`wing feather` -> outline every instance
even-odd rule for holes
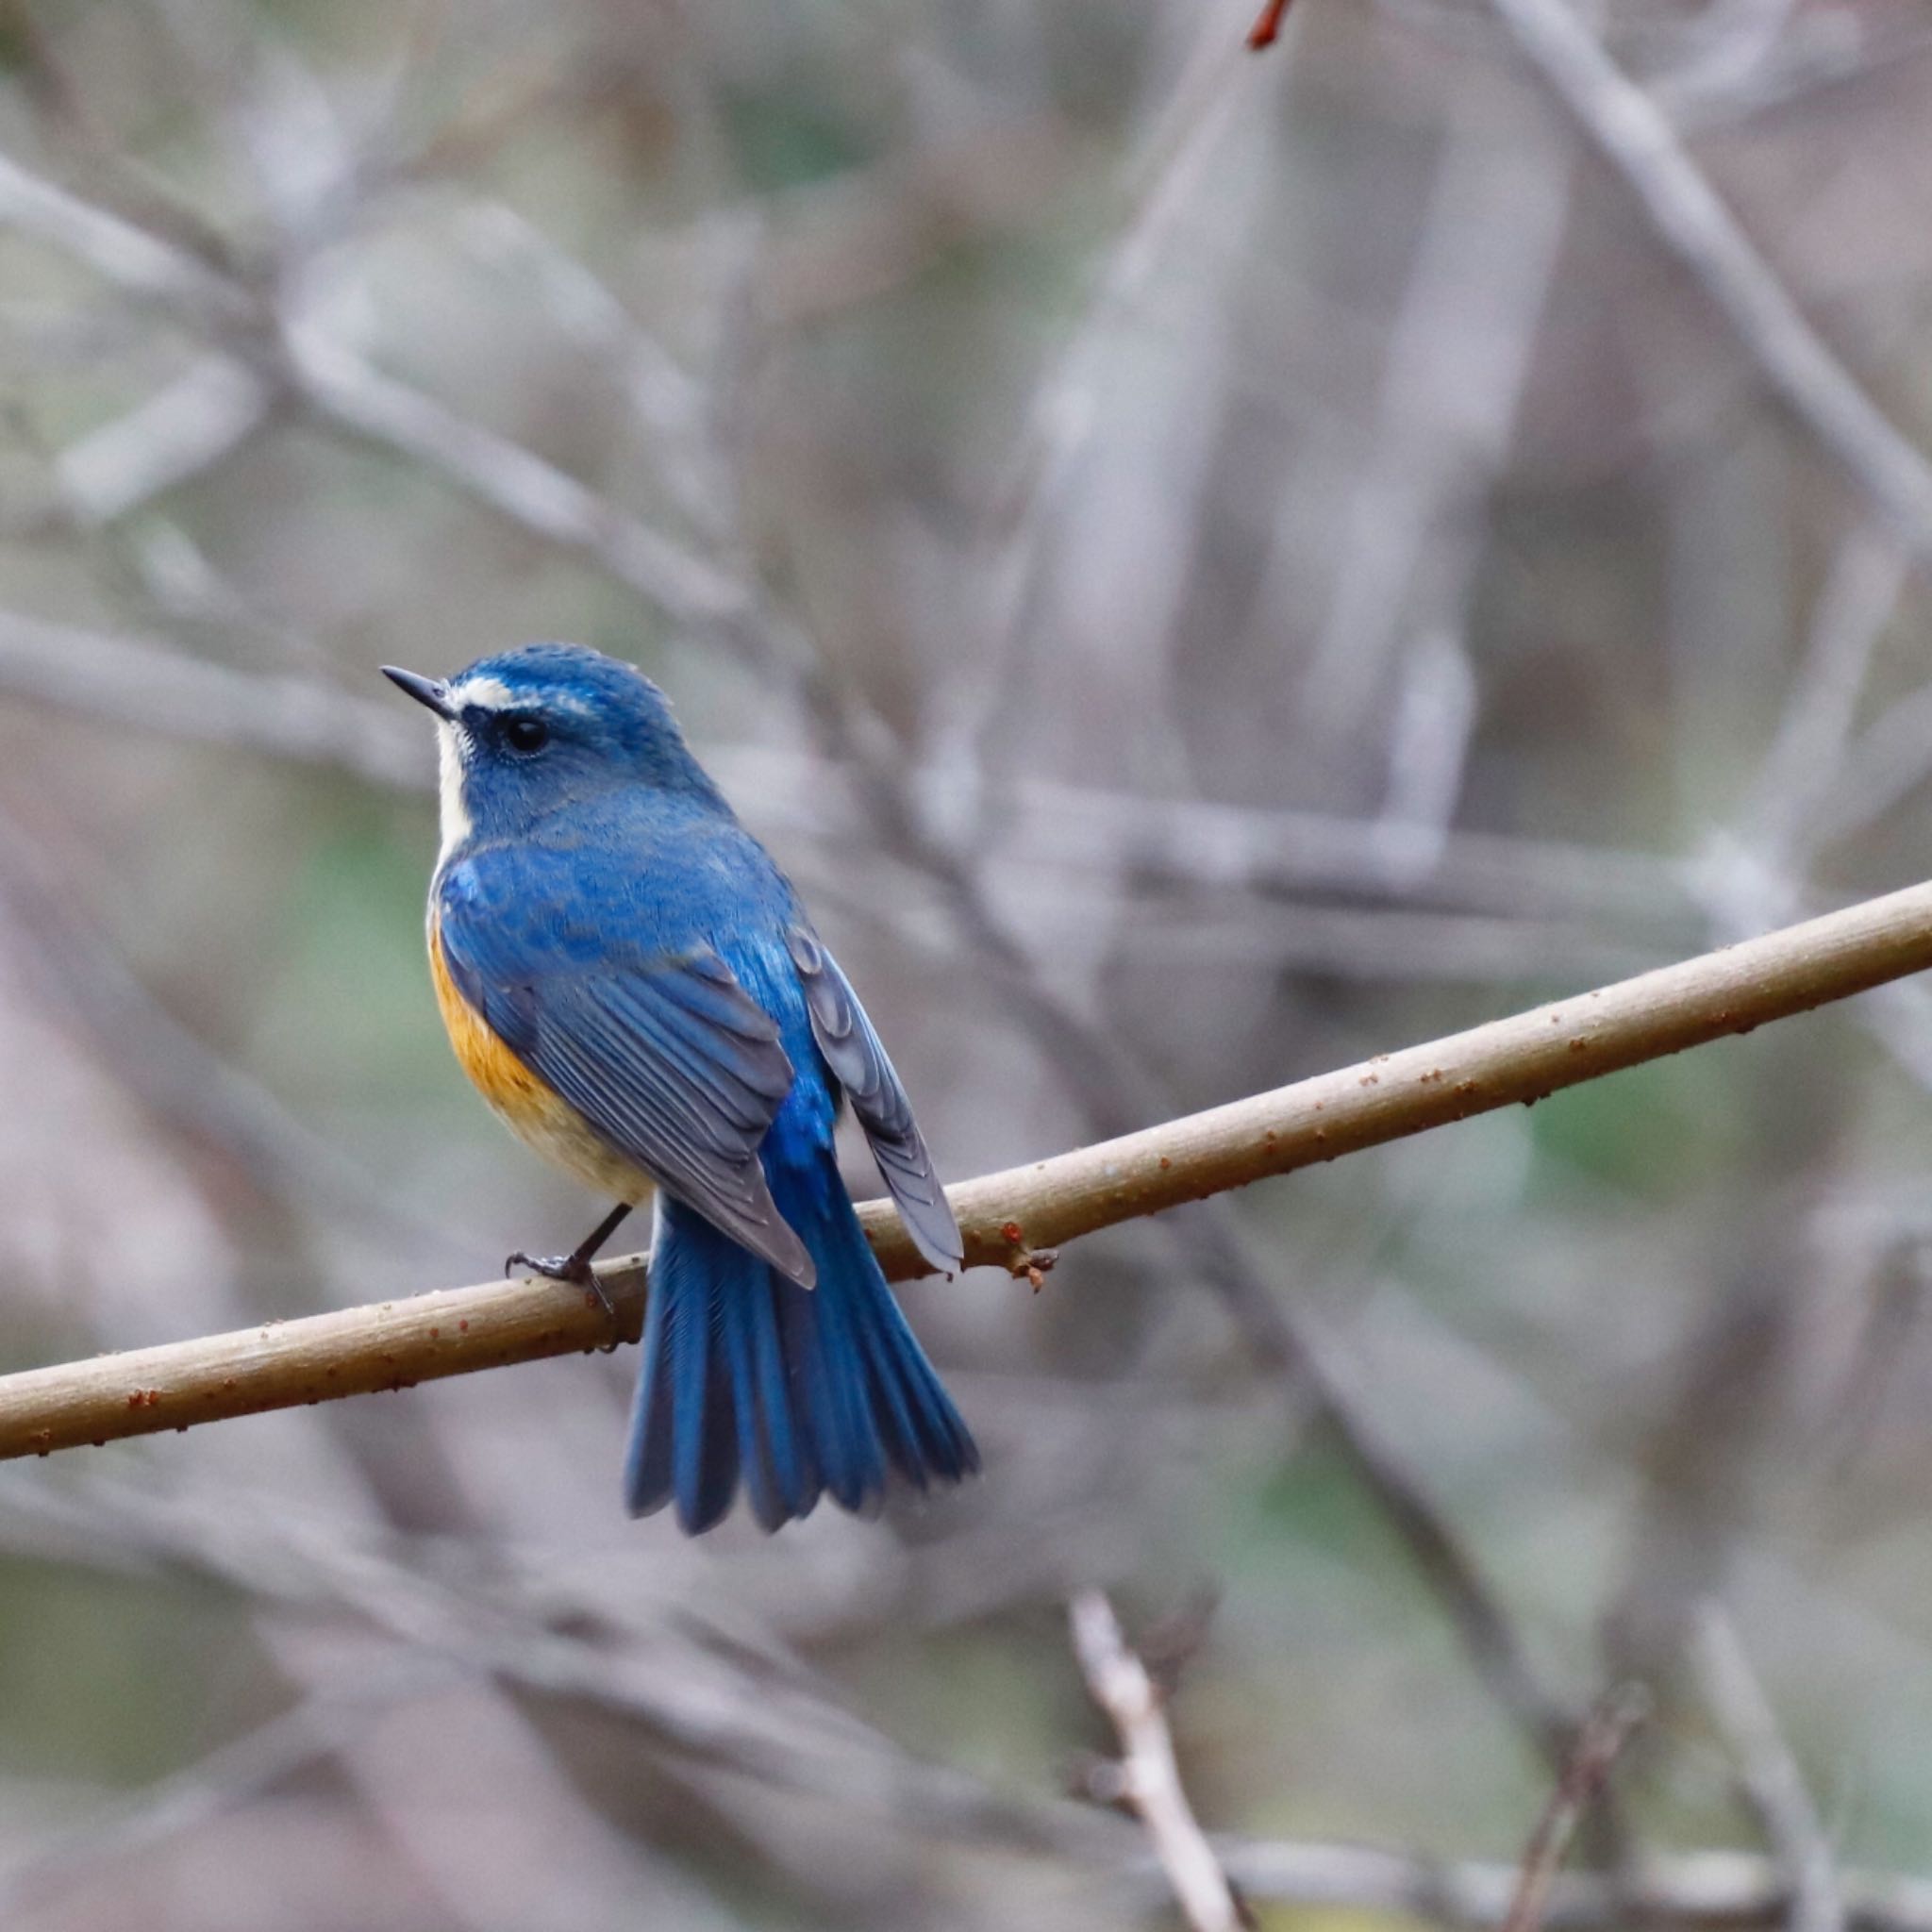
[[[501,906],[479,911],[475,886],[457,867],[440,891],[439,934],[458,987],[503,1041],[619,1151],[728,1236],[808,1288],[816,1280],[810,1257],[772,1199],[758,1152],[792,1083],[794,1071],[773,1021],[750,997],[715,949],[700,945],[674,955],[593,966],[547,947],[525,921],[504,917]]]
[[[955,1218],[896,1071],[843,973],[817,937],[801,924],[787,931],[787,944],[804,991],[815,1040],[830,1069],[843,1088],[912,1240],[925,1258],[942,1272],[958,1272],[963,1264],[963,1245]]]

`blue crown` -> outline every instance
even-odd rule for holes
[[[545,697],[565,699],[615,714],[646,712],[655,724],[671,724],[670,703],[659,688],[631,664],[583,645],[547,641],[528,644],[476,660],[448,680],[453,687],[473,678],[492,678],[509,691],[539,705]]]

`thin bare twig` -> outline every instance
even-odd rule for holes
[[[1123,1751],[1105,1794],[1127,1806],[1141,1820],[1187,1921],[1195,1932],[1232,1932],[1248,1922],[1215,1853],[1194,1817],[1183,1785],[1160,1696],[1142,1659],[1128,1645],[1106,1592],[1091,1589],[1075,1593],[1068,1607],[1073,1646],[1090,1694],[1113,1724]]]
[[[341,1524],[252,1511],[226,1492],[185,1500],[100,1480],[67,1490],[16,1485],[0,1497],[0,1535],[13,1547],[73,1537],[77,1559],[105,1564],[157,1563],[243,1591],[258,1602],[345,1610],[364,1618],[411,1652],[566,1703],[602,1709],[632,1724],[668,1753],[787,1789],[822,1793],[832,1780],[846,1805],[905,1829],[1019,1852],[1103,1863],[1116,1862],[1129,1834],[1089,1807],[1004,1795],[966,1772],[914,1755],[796,1673],[750,1663],[741,1646],[695,1638],[682,1621],[641,1624],[620,1645],[601,1634],[559,1630],[538,1592],[475,1587],[390,1553],[392,1540],[345,1535]]]
[[[375,698],[365,699],[314,678],[247,672],[192,657],[142,637],[102,632],[0,609],[0,690],[106,722],[343,770],[369,783],[395,789],[426,790],[432,769],[420,728]]]
[[[0,1872],[0,1908],[25,1916],[108,1862],[150,1849],[250,1801],[314,1760],[329,1757],[368,1728],[373,1714],[448,1686],[458,1677],[456,1668],[439,1659],[405,1652],[389,1668],[307,1695],[291,1707],[133,1795],[106,1804],[74,1827]]]
[[[1026,773],[1007,781],[1010,854],[1005,862],[1050,869],[1055,874],[1102,874],[1213,892],[1343,891],[1378,901],[1426,901],[1500,914],[1560,912],[1626,922],[1692,918],[1680,866],[1667,858],[1634,850],[1324,813],[1148,795]],[[0,691],[131,728],[335,768],[383,788],[426,792],[433,788],[433,761],[420,726],[391,705],[317,678],[250,671],[179,652],[159,637],[89,629],[0,608]],[[852,829],[852,768],[825,757],[762,744],[706,745],[705,759],[750,819],[844,840]],[[945,770],[926,766],[908,774],[918,816],[936,823],[957,815],[957,786]],[[1432,935],[1387,949],[1411,962],[1441,951]],[[1298,921],[1336,915],[1334,907],[1296,908]]]
[[[1524,51],[1636,194],[1657,233],[1719,308],[1777,397],[1843,468],[1922,570],[1932,566],[1932,462],[1883,413],[1820,335],[1683,145],[1662,108],[1618,67],[1566,0],[1490,0]]]
[[[539,1694],[594,1706],[641,1727],[681,1761],[715,1764],[762,1784],[824,1792],[832,1762],[850,1802],[899,1831],[1018,1855],[1052,1857],[1167,1891],[1154,1857],[1136,1858],[1132,1839],[1089,1808],[997,1795],[968,1774],[927,1763],[841,1707],[649,1619],[646,1642],[611,1643],[556,1630],[555,1598],[498,1577],[490,1591],[462,1591],[405,1562],[392,1539],[344,1538],[341,1525],[251,1512],[225,1496],[200,1506],[108,1482],[89,1481],[69,1491],[29,1482],[5,1485],[0,1541],[8,1550],[124,1573],[159,1564],[241,1590],[270,1603],[355,1609],[407,1647],[397,1668],[491,1674]],[[1386,1845],[1215,1837],[1211,1847],[1232,1882],[1251,1900],[1401,1913],[1464,1932],[1499,1932],[1519,1886],[1519,1868],[1503,1862],[1446,1859]],[[1788,1915],[1790,1888],[1775,1861],[1749,1853],[1711,1849],[1645,1858],[1628,1876],[1557,1873],[1546,1894],[1545,1932],[1607,1932],[1634,1922],[1679,1926],[1686,1932],[1772,1932]],[[1848,1911],[1867,1932],[1932,1932],[1932,1881],[1879,1871],[1846,1871],[1840,1885]]]
[[[1502,1932],[1542,1932],[1552,1884],[1580,1824],[1604,1789],[1616,1761],[1651,1707],[1650,1694],[1641,1685],[1624,1684],[1614,1689],[1594,1707],[1581,1728],[1560,1779],[1532,1836]]]
[[[1574,1745],[1579,1716],[1547,1685],[1511,1620],[1460,1537],[1430,1493],[1423,1474],[1401,1457],[1374,1421],[1372,1411],[1305,1314],[1296,1320],[1294,1337],[1302,1369],[1319,1397],[1322,1419],[1341,1459],[1377,1502],[1454,1630],[1480,1680],[1524,1737],[1558,1776]]]
[[[270,417],[275,397],[273,387],[231,357],[208,353],[129,412],[86,433],[60,452],[54,465],[60,512],[81,528],[96,528],[113,523],[170,489],[225,461]]]
[[[754,667],[807,686],[816,679],[809,644],[737,576],[657,531],[543,458],[380,372],[307,316],[279,309],[239,278],[227,275],[183,248],[0,156],[0,225],[23,231],[77,258],[129,297],[156,305],[287,393],[290,401],[341,431],[407,457],[511,521],[582,557],[675,621],[717,635]]]
[[[1831,1844],[1777,1718],[1730,1619],[1716,1604],[1704,1605],[1692,1630],[1691,1654],[1711,1710],[1737,1760],[1741,1784],[1773,1855],[1790,1888],[1790,1932],[1844,1932],[1847,1907],[1840,1893]]]
[[[1220,1845],[1227,1871],[1245,1895],[1254,1901],[1399,1913],[1469,1932],[1498,1932],[1516,1896],[1521,1870],[1500,1862],[1447,1860],[1386,1847],[1302,1842],[1243,1844],[1228,1840]],[[1543,1932],[1608,1932],[1634,1925],[1675,1924],[1707,1932],[1772,1932],[1788,1923],[1790,1889],[1774,1862],[1750,1853],[1713,1848],[1645,1858],[1631,1875],[1572,1872],[1555,1874],[1545,1899]],[[1932,1924],[1932,1882],[1907,1875],[1846,1872],[1840,1882],[1849,1915],[1867,1932],[1924,1932]]]
[[[169,1129],[212,1148],[258,1187],[321,1216],[369,1226],[386,1241],[401,1241],[423,1260],[463,1266],[462,1244],[411,1205],[385,1191],[377,1178],[289,1112],[275,1096],[207,1046],[159,1003],[62,892],[52,861],[0,810],[0,913],[9,918],[18,960],[52,1009],[91,1041],[118,1081],[158,1114]]]

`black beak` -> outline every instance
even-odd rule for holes
[[[392,666],[382,666],[382,673],[408,695],[446,721],[456,722],[457,714],[449,703],[445,684],[407,670]]]

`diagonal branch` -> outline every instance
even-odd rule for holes
[[[1567,0],[1490,0],[1529,58],[1634,192],[1657,234],[1717,306],[1779,400],[1846,471],[1922,569],[1932,564],[1932,463],[1884,413],[1824,340],[1681,142],[1662,108],[1621,70]]]
[[[75,194],[0,154],[0,228],[23,232],[83,262],[125,296],[158,308],[184,326],[211,340],[218,353],[205,364],[204,378],[278,391],[333,428],[413,460],[508,520],[589,561],[676,623],[720,637],[754,668],[803,684],[812,681],[810,646],[794,628],[764,608],[736,577],[636,519],[541,458],[376,370],[349,346],[236,276],[227,275],[184,248]]]
[[[1715,1603],[1705,1604],[1691,1634],[1691,1658],[1720,1728],[1736,1757],[1745,1796],[1759,1820],[1772,1853],[1790,1888],[1789,1932],[1844,1932],[1847,1915],[1839,1889],[1830,1840],[1772,1706],[1729,1616]]]
[[[950,1189],[971,1265],[999,1265],[1021,1276],[1051,1265],[1050,1244],[1512,1105],[1843,998],[1932,966],[1932,885],[1920,885],[1631,979],[1364,1063]],[[607,1344],[611,1331],[593,1296],[552,1283],[525,1280],[485,1284],[0,1377],[0,1457],[32,1455],[568,1353]],[[888,1207],[874,1202],[862,1213],[888,1276],[906,1281],[927,1271]],[[600,1275],[626,1340],[639,1334],[645,1283],[642,1257],[612,1262]]]
[[[1601,1798],[1619,1757],[1651,1710],[1650,1693],[1642,1685],[1625,1682],[1605,1695],[1583,1724],[1571,1756],[1532,1836],[1502,1932],[1542,1932],[1552,1888],[1577,1829],[1591,1807]]]

